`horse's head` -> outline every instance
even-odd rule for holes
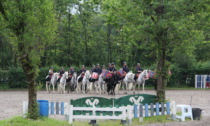
[[[74,77],[77,77],[77,73],[75,71],[73,74]]]
[[[67,79],[68,79],[68,72],[65,72],[63,75],[64,78]]]
[[[135,76],[135,74],[131,72],[129,72],[127,73],[128,79],[129,80],[133,80]]]
[[[91,74],[89,70],[86,70],[85,75],[86,78],[90,78],[91,76]]]
[[[147,80],[149,79],[149,70],[144,70],[143,73],[143,77],[146,81]]]

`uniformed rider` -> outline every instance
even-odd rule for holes
[[[129,71],[129,67],[128,69],[127,64],[128,63],[124,62],[122,67],[123,71],[123,72],[128,73]]]
[[[113,73],[113,72],[117,71],[115,67],[115,64],[112,62],[111,66],[109,70],[109,71]]]
[[[82,65],[82,69],[79,71],[80,75],[80,77],[78,81],[81,82],[83,78],[86,71],[85,67],[86,66]]]
[[[67,82],[71,81],[71,79],[75,71],[74,72],[74,67],[70,67],[69,71],[68,72],[68,77]]]
[[[55,68],[51,67],[48,73],[48,75],[46,79],[46,81],[50,81],[52,77],[54,70],[54,69]]]
[[[95,67],[95,72],[98,73],[99,76],[102,72],[102,69],[100,68],[100,64],[97,64],[96,69]]]
[[[94,73],[96,68],[94,64],[91,69],[92,74],[93,73],[93,71]]]
[[[139,75],[143,70],[141,67],[140,63],[137,63],[137,65],[135,69],[136,69],[136,73],[134,79],[136,82],[136,78],[137,79]]]
[[[111,67],[111,63],[109,63],[108,66],[107,70],[110,71]]]
[[[65,67],[61,67],[61,69],[59,73],[59,77],[57,81],[58,83],[65,72],[64,69],[64,68]]]

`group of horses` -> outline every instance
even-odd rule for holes
[[[77,76],[77,74],[75,71],[73,74],[70,81],[69,82],[65,81],[69,78],[68,72],[65,72],[62,76],[59,81],[57,81],[59,77],[59,73],[53,73],[53,74],[50,81],[46,81],[46,88],[47,92],[51,93],[51,85],[53,88],[53,93],[55,90],[55,85],[57,85],[59,94],[60,93],[65,93],[66,87],[68,93],[72,92],[81,93],[93,93],[94,91],[98,94],[104,94],[107,92],[108,94],[115,95],[115,92],[116,90],[119,94],[119,89],[122,87],[124,93],[127,93],[128,90],[132,90],[132,88],[134,93],[135,93],[135,89],[138,85],[138,92],[140,89],[140,85],[142,85],[143,93],[144,91],[145,80],[148,80],[149,78],[150,70],[145,70],[141,72],[136,80],[134,80],[135,75],[136,74],[131,71],[122,77],[117,72],[111,74],[113,75],[107,78],[103,74],[98,75],[98,79],[92,79],[92,73],[88,70],[87,69],[83,76],[82,80],[79,81],[79,79],[82,75]]]

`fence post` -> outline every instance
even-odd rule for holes
[[[73,105],[69,105],[69,124],[72,124],[73,120]]]
[[[171,114],[172,120],[176,120],[176,108],[175,101],[172,101],[171,104]]]
[[[123,122],[126,122],[126,107],[122,107],[123,109],[123,113],[122,111],[123,119],[122,117]]]
[[[59,102],[56,102],[56,114],[59,114]]]
[[[68,115],[69,117],[68,113],[69,115],[68,111],[69,113],[69,107],[68,103],[65,102],[64,105],[64,111],[65,119],[68,120]]]
[[[170,102],[166,102],[166,107],[167,115],[170,115]]]
[[[139,106],[139,122],[143,122],[143,105],[141,103]]]
[[[23,101],[23,118],[26,118],[26,115],[28,111],[28,101]]]
[[[61,115],[64,115],[64,102],[61,102]]]
[[[151,115],[149,116],[154,116],[154,104],[152,102],[150,105]]]
[[[134,115],[134,118],[138,118],[137,113],[137,106],[138,105],[134,104],[134,113],[133,111]]]
[[[159,103],[156,103],[156,116],[159,116]]]
[[[54,111],[54,102],[51,102],[51,114],[55,114]]]
[[[132,106],[130,105],[128,105],[127,108],[128,119],[128,123],[129,125],[132,124]]]
[[[148,117],[148,104],[146,102],[145,107],[145,117]]]
[[[161,106],[161,115],[165,115],[164,103],[162,101]]]

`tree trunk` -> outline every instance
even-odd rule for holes
[[[168,72],[164,71],[167,69],[165,69],[166,53],[165,55],[166,51],[166,45],[164,44],[166,44],[163,40],[163,42],[158,43],[158,60],[157,71],[158,75],[157,80],[157,97],[158,102],[164,102],[165,100],[165,93],[166,79],[165,74]]]
[[[28,57],[28,55],[26,58],[20,59],[22,66],[23,69],[26,76],[27,81],[29,85],[28,90],[28,96],[29,100],[28,109],[28,118],[33,119],[37,119],[39,116],[38,110],[37,97],[36,82],[35,83],[36,75],[36,71],[37,73],[36,69],[35,69],[30,65],[30,61]]]

